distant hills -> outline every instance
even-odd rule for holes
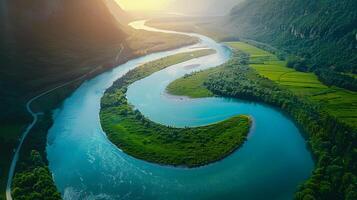
[[[120,25],[120,28],[125,30],[127,25],[131,20],[132,22],[133,17],[129,16],[131,15],[129,14],[123,10],[115,0],[104,0],[104,1],[108,7],[110,11],[114,17]]]
[[[239,36],[270,44],[277,47],[306,59],[312,68],[322,68],[340,72],[352,72],[357,73],[357,1],[353,0],[312,0],[249,0],[233,8],[229,16],[229,28],[235,27],[235,31]]]
[[[219,15],[224,16],[222,15],[227,15],[233,6],[237,5],[237,3],[245,1],[243,0],[172,0],[170,4],[168,6],[167,10],[170,11],[176,12],[188,15]]]

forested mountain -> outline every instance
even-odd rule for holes
[[[19,136],[31,119],[25,108],[25,102],[39,93],[74,79],[94,70],[99,66],[125,59],[125,55],[130,53],[130,48],[125,48],[120,57],[116,55],[120,52],[121,47],[125,46],[126,32],[122,30],[123,26],[118,23],[103,0],[38,0],[34,1],[12,0],[0,0],[0,111],[0,199],[3,199],[8,168],[13,157],[13,150],[18,143]],[[46,142],[46,130],[42,131],[35,130],[43,135],[32,144],[44,144],[41,148],[31,147],[43,153]],[[63,96],[58,95],[54,102],[60,101]],[[66,93],[62,91],[61,95],[69,93],[70,88]],[[24,155],[30,155],[25,150]],[[32,169],[30,165],[26,169]],[[51,184],[46,184],[53,188]],[[116,10],[121,9],[117,6]]]
[[[351,73],[357,74],[357,1],[353,0],[249,0],[233,8],[229,16],[229,28],[235,27],[236,31],[240,37],[254,40],[270,44],[283,50],[289,53],[294,54],[302,59],[304,64],[308,66],[307,70],[316,71],[322,81],[329,84],[334,84],[351,89],[356,90],[356,85],[351,86],[351,81],[357,82],[346,75]],[[343,83],[342,79],[349,79]],[[349,82],[349,86],[343,85]]]
[[[20,94],[23,97],[32,92],[36,92],[46,86],[73,78],[90,70],[106,60],[118,53],[121,45],[127,36],[125,32],[120,27],[103,0],[54,0],[50,1],[44,0],[33,1],[11,0],[6,1],[2,1],[1,12],[3,24],[2,28],[0,41],[1,77],[0,87],[9,87],[13,89],[1,90],[3,92],[21,91]],[[2,93],[0,98],[12,98],[7,94]],[[2,116],[6,112],[8,105],[4,105]],[[5,101],[1,99],[1,102],[7,102],[11,103],[14,101]]]

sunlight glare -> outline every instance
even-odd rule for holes
[[[165,8],[170,0],[116,0],[119,5],[125,10],[144,10],[149,11],[161,10]]]

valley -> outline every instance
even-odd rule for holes
[[[4,0],[0,5],[0,82],[0,200],[32,200],[130,199],[164,200],[198,199],[240,199],[353,200],[357,198],[357,91],[356,66],[357,60],[356,2],[352,0],[333,1],[277,0],[229,0],[222,2],[215,0],[174,1],[164,0],[61,0],[28,2]]]
[[[100,17],[93,19],[97,24],[101,24],[102,28],[95,27],[99,30],[93,31],[94,27],[88,26],[78,29],[76,23],[83,23],[83,18],[71,22],[60,34],[51,30],[57,30],[56,25],[64,22],[69,15],[75,15],[75,11],[67,7],[68,13],[64,14],[59,12],[56,17],[49,18],[45,21],[33,21],[34,27],[30,29],[24,25],[22,20],[30,20],[17,11],[12,11],[18,6],[26,3],[15,1],[8,4],[9,14],[14,17],[7,21],[8,29],[1,30],[1,36],[13,34],[14,39],[27,43],[35,40],[37,45],[32,45],[30,50],[27,46],[14,46],[7,37],[1,37],[0,43],[1,73],[1,91],[0,138],[0,150],[2,159],[0,159],[0,185],[1,189],[0,198],[4,198],[8,171],[15,149],[23,131],[32,120],[26,110],[26,101],[43,92],[55,88],[70,81],[72,83],[59,88],[43,96],[32,103],[31,108],[40,113],[49,113],[57,107],[83,83],[87,80],[133,58],[155,52],[173,49],[199,42],[195,39],[178,35],[154,33],[134,29],[122,24],[118,30],[116,23],[101,4],[103,2],[94,0],[83,12],[91,12],[92,6],[100,4],[99,9],[95,11]],[[26,162],[32,150],[39,151],[46,164],[45,148],[47,137],[46,132],[37,138],[36,143],[41,143],[40,147],[33,147],[30,143],[25,143],[26,152],[22,150],[19,163]],[[38,37],[40,31],[47,33],[46,37]],[[31,131],[29,140],[38,131]],[[85,1],[73,4],[72,6],[79,6]],[[106,38],[102,40],[92,40],[96,37]],[[51,23],[51,29],[43,30],[49,26],[47,23]],[[43,3],[42,7],[44,12],[47,5]],[[65,6],[71,6],[71,3],[66,1]],[[81,38],[74,36],[82,34]],[[15,23],[18,27],[12,27]],[[27,4],[22,6],[26,8]],[[44,119],[50,121],[52,119]]]

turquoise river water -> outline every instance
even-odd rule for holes
[[[298,185],[308,178],[311,174],[314,164],[301,133],[291,119],[278,110],[263,104],[219,97],[196,99],[177,97],[166,94],[165,89],[170,82],[191,72],[217,66],[225,62],[230,58],[231,52],[228,48],[202,35],[187,33],[179,33],[201,38],[199,44],[170,51],[157,53],[134,59],[109,71],[83,83],[54,113],[54,126],[49,130],[47,153],[50,169],[53,174],[56,185],[61,192],[65,200],[90,199],[194,200],[209,199],[291,199]],[[100,108],[100,100],[107,88],[111,86],[114,81],[130,70],[144,63],[174,54],[196,50],[204,48],[214,48],[218,53],[171,66],[133,84],[128,88],[127,97],[130,103],[152,121],[176,127],[195,126],[205,125],[226,119],[237,114],[246,114],[252,116],[254,123],[246,143],[239,149],[223,160],[202,167],[191,169],[157,165],[133,158],[123,152],[109,141],[101,128],[99,116]],[[131,23],[132,28],[172,33],[178,32],[159,30],[145,26],[145,20]]]

